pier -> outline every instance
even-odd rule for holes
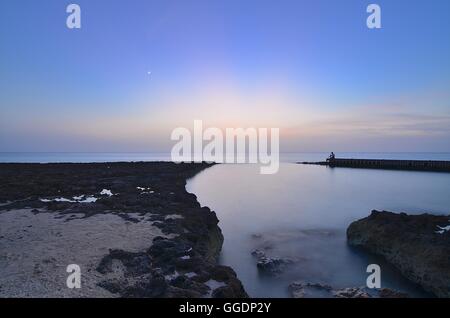
[[[330,158],[325,161],[319,162],[300,162],[300,164],[325,165],[333,168],[336,167],[359,168],[370,169],[404,170],[422,171],[445,172],[450,172],[450,161],[415,160],[401,160],[379,159],[357,159],[335,158]]]

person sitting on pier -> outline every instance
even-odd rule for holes
[[[335,155],[334,152],[331,152],[330,156],[327,158],[327,161],[332,161],[335,159]]]

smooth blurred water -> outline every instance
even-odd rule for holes
[[[450,214],[450,173],[441,173],[338,168],[282,163],[278,174],[261,176],[258,165],[215,165],[189,180],[187,187],[188,191],[196,194],[200,203],[216,211],[225,239],[220,262],[234,268],[249,294],[254,297],[289,297],[287,287],[292,281],[321,282],[338,288],[365,286],[367,276],[366,269],[368,264],[375,263],[382,267],[382,287],[388,287],[408,292],[413,296],[427,296],[418,287],[405,280],[394,268],[377,257],[349,248],[346,243],[345,230],[351,222],[369,215],[372,209],[385,210],[415,214],[423,213]],[[250,254],[253,249],[266,247],[268,255],[294,258],[299,262],[281,276],[269,277],[257,272],[256,259]],[[297,155],[293,154],[292,161],[301,161],[313,159],[317,154]],[[409,154],[397,154],[395,158],[420,159]],[[263,238],[255,238],[252,234],[261,234]],[[379,154],[378,158],[387,158]],[[443,154],[439,160],[445,160]]]
[[[59,162],[93,162],[144,161],[171,161],[170,153],[164,152],[151,153],[141,152],[0,152],[0,162],[46,163]],[[337,152],[335,156],[340,157],[350,158],[389,159],[406,159],[429,160],[450,160],[450,153],[363,153],[353,152],[341,153]],[[317,161],[323,161],[330,153],[317,152],[315,153],[280,153],[280,162]]]

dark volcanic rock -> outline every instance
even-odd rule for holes
[[[212,297],[221,298],[247,297],[241,282],[237,278],[236,273],[230,267],[226,266],[215,266],[210,270],[211,275],[211,279],[225,283],[226,285],[221,287],[217,289],[212,292]]]
[[[289,290],[293,298],[332,298],[332,292],[333,288],[330,286],[316,283],[295,282],[289,285]]]
[[[354,287],[352,288],[346,288],[338,290],[333,292],[334,297],[339,298],[371,298],[370,294],[366,291],[366,288],[362,288]]]
[[[345,288],[333,291],[334,298],[409,298],[408,294],[387,288],[377,289],[370,289],[366,287],[354,287],[350,288]]]
[[[408,298],[409,296],[408,294],[401,292],[396,291],[388,288],[383,288],[379,290],[379,297],[382,298]]]
[[[369,289],[365,287],[352,287],[339,289],[335,289],[331,286],[318,283],[295,282],[289,285],[289,290],[293,298],[408,298],[408,295],[388,288],[378,289]]]
[[[420,285],[426,290],[440,297],[450,297],[450,231],[444,229],[450,224],[450,217],[425,214],[421,215],[408,215],[404,213],[398,214],[387,212],[372,211],[370,216],[352,223],[347,230],[348,243],[352,246],[360,247],[372,253],[383,256],[386,260],[392,264],[409,280]]]
[[[169,285],[165,279],[166,278],[155,270],[150,273],[142,275],[133,280],[131,279],[113,279],[102,281],[99,286],[111,292],[119,294],[123,297],[130,298],[140,298],[144,297],[151,298],[156,298],[167,297],[167,292]]]
[[[124,266],[126,270],[126,275],[134,276],[149,273],[152,269],[150,257],[145,253],[136,253],[128,252],[120,250],[110,250],[109,254],[104,257],[101,261],[97,268],[97,271],[103,274],[105,274],[112,271],[112,264],[113,260],[117,260],[121,262]]]
[[[56,212],[55,217],[63,215],[80,215],[85,218],[100,214],[112,213],[124,219],[124,222],[139,222],[143,219],[152,221],[168,238],[156,237],[148,250],[137,253],[120,250],[110,250],[97,266],[97,271],[106,278],[99,285],[109,291],[124,297],[248,297],[245,291],[232,268],[217,265],[217,261],[223,242],[223,236],[219,227],[217,215],[207,207],[201,207],[194,194],[188,193],[185,188],[186,180],[211,165],[205,163],[197,164],[160,162],[109,163],[13,164],[0,164],[0,202],[7,202],[0,206],[0,211],[28,208],[33,209],[33,213]],[[81,203],[82,198],[96,198],[95,202]],[[215,282],[210,286],[221,286],[212,291],[208,284],[209,280]],[[112,195],[102,193],[102,189],[109,189]]]
[[[251,254],[257,258],[257,266],[258,270],[265,274],[274,275],[282,273],[287,266],[292,264],[295,262],[292,260],[287,258],[273,257],[268,257],[263,250],[256,249]]]

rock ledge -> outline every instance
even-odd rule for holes
[[[399,214],[385,211],[377,211],[373,210],[370,216],[354,222],[347,228],[347,237],[349,245],[362,248],[372,253],[382,256],[399,270],[409,280],[420,285],[427,291],[432,293],[438,297],[450,298],[450,233],[449,228],[450,216],[440,216],[427,214],[417,215],[408,215],[404,213]]]

